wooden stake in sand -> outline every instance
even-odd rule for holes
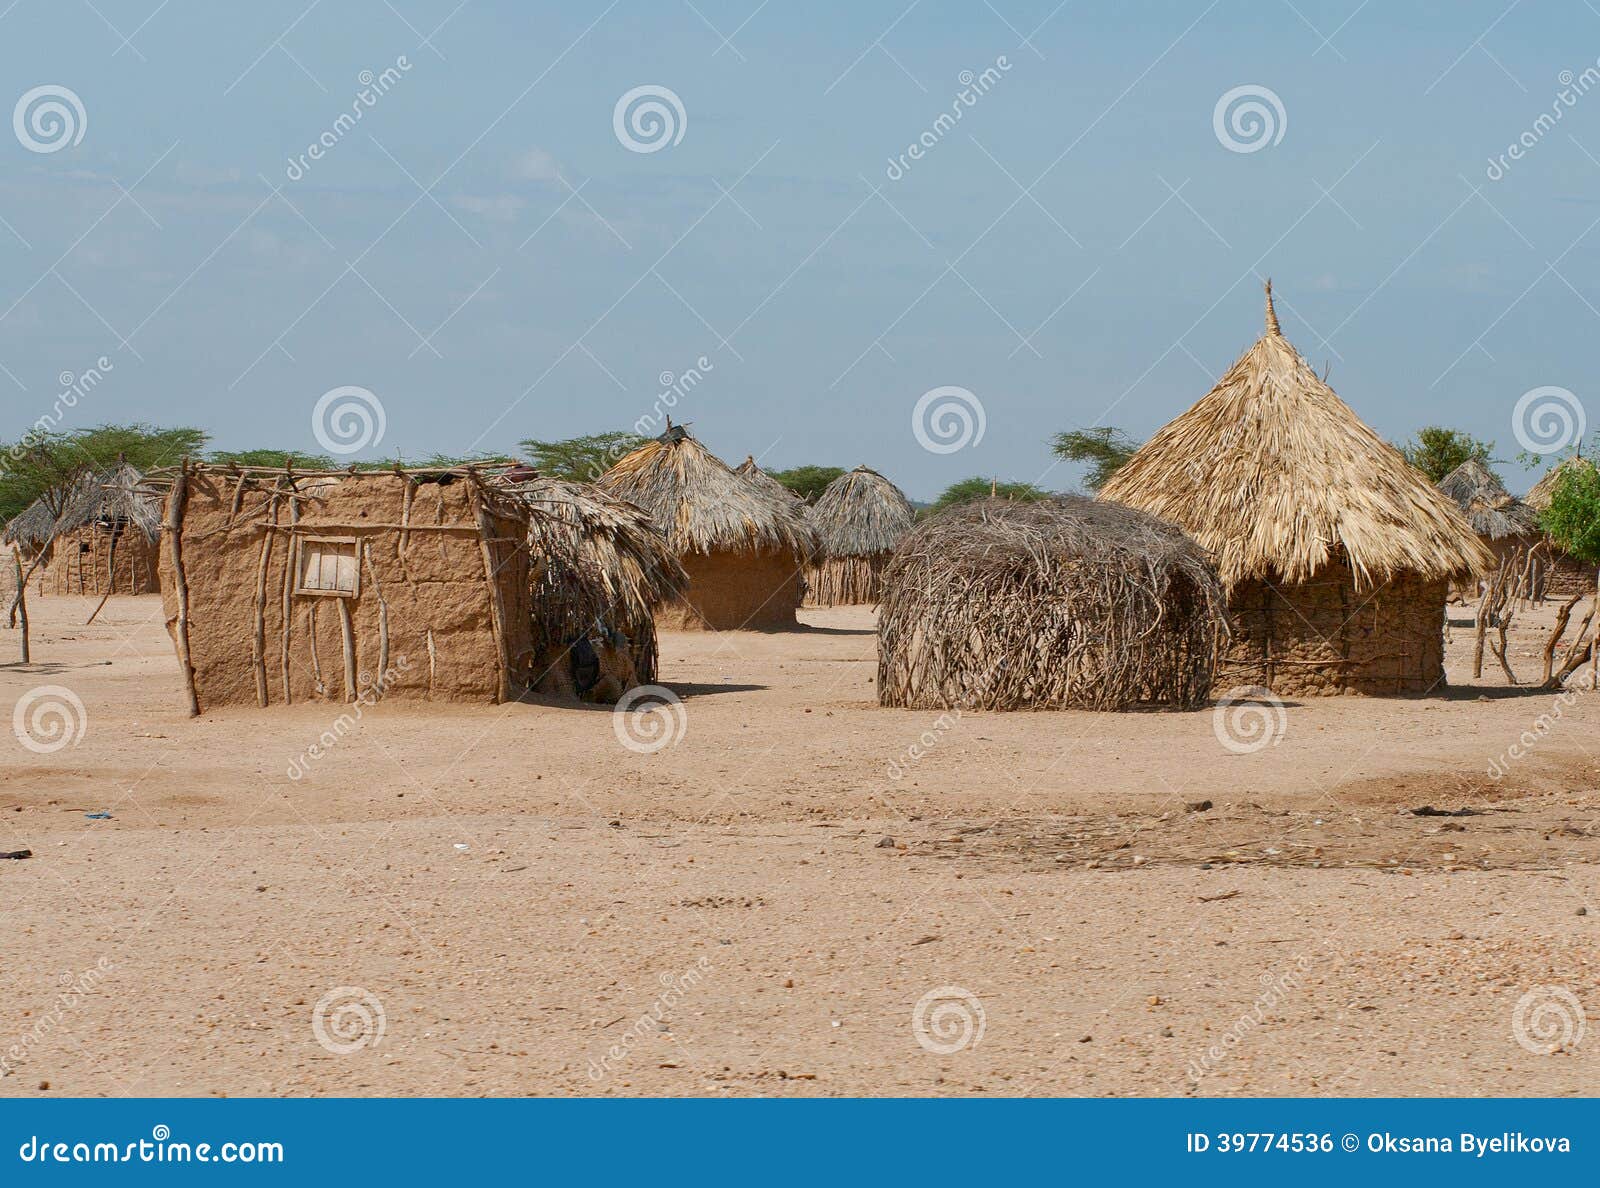
[[[199,716],[199,709],[189,639],[189,604],[187,579],[183,567],[181,542],[183,513],[187,495],[189,461],[186,456],[181,462],[168,499],[165,526],[166,541],[174,573],[174,590],[177,602],[177,613],[174,638],[182,675],[184,679],[189,715]]]
[[[503,703],[512,700],[511,661],[505,635],[506,611],[490,542],[495,536],[494,526],[481,490],[475,486],[474,501],[480,533],[480,547],[484,563],[486,583],[491,606],[491,625],[501,668],[498,700]]]
[[[22,568],[20,551],[13,549],[13,556],[17,593],[13,611],[20,627],[20,663],[27,666],[31,662],[30,653],[29,623],[26,601],[26,576]]]

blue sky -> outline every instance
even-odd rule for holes
[[[1382,4],[1348,0],[805,3],[743,0],[513,4],[494,0],[216,4],[187,0],[0,0],[0,115],[34,86],[69,88],[85,111],[81,141],[40,153],[0,130],[0,436],[19,436],[56,404],[62,376],[111,360],[105,381],[64,415],[64,427],[136,419],[203,426],[219,446],[317,449],[311,410],[329,389],[359,385],[383,404],[384,437],[355,457],[512,448],[517,440],[627,427],[656,406],[662,374],[712,364],[674,414],[730,462],[873,464],[921,499],[976,472],[1068,488],[1079,475],[1048,455],[1054,431],[1107,422],[1144,437],[1200,396],[1261,329],[1260,277],[1273,277],[1285,332],[1359,414],[1390,437],[1441,421],[1495,440],[1499,458],[1513,457],[1512,408],[1530,388],[1570,388],[1598,424],[1591,346],[1600,317],[1600,92],[1559,104],[1563,70],[1579,76],[1600,57],[1600,13],[1587,3]],[[944,385],[968,389],[984,409],[984,436],[949,454],[925,450],[911,428],[917,398]],[[629,152],[612,127],[618,98],[643,84],[670,89],[683,104],[682,139],[651,153]],[[1236,87],[1267,89],[1282,103],[1282,124],[1258,151],[1230,152],[1213,127],[1217,101]],[[289,165],[357,102],[362,71],[379,72],[409,64],[309,169]],[[907,170],[888,169],[980,73],[1008,65]],[[1563,117],[1493,181],[1489,164],[1556,105]],[[1501,469],[1518,490],[1532,477],[1514,463]]]

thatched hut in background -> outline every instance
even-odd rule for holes
[[[1552,542],[1545,592],[1548,596],[1565,597],[1595,591],[1597,578],[1596,568],[1575,558],[1556,547]],[[1549,507],[1562,476],[1569,468],[1578,467],[1595,470],[1594,460],[1574,454],[1554,466],[1532,487],[1523,501],[1537,513],[1542,513]]]
[[[193,713],[219,706],[371,701],[392,698],[501,702],[517,697],[527,685],[533,659],[528,573],[528,514],[519,500],[471,467],[301,474],[288,469],[189,464],[159,480],[167,493],[160,569],[163,600]]]
[[[1443,683],[1443,631],[1448,583],[1487,571],[1494,562],[1452,502],[1352,412],[1282,336],[1267,285],[1265,333],[1199,402],[1154,435],[1105,485],[1100,497],[1143,509],[1181,526],[1215,557],[1228,594],[1233,637],[1218,674],[1229,685],[1266,686],[1281,695],[1426,693]]]
[[[734,472],[680,426],[670,426],[666,432],[622,459],[599,479],[600,486],[648,511],[680,560],[689,580],[681,595],[658,609],[657,624],[668,629],[778,629],[795,626],[802,586],[802,569],[816,551],[816,537],[796,500],[773,493]]]
[[[67,595],[146,594],[158,592],[157,557],[161,518],[160,498],[143,488],[141,472],[121,460],[107,472],[85,472],[66,495],[56,516],[42,498],[14,517],[6,527],[2,540],[20,550],[25,570],[45,552],[29,583],[35,593]]]
[[[530,577],[535,687],[541,691],[613,700],[630,686],[656,682],[658,657],[654,607],[677,594],[688,579],[664,536],[645,511],[593,484],[556,479],[517,469],[502,478],[529,511]],[[621,651],[623,658],[608,664],[610,651]]]
[[[1455,503],[1480,541],[1492,555],[1495,563],[1488,576],[1508,564],[1518,565],[1518,597],[1533,597],[1545,587],[1544,549],[1537,554],[1532,552],[1542,539],[1536,511],[1510,494],[1494,471],[1480,459],[1469,458],[1439,481],[1439,489]],[[1522,570],[1526,570],[1526,584],[1521,584]]]
[[[1076,496],[1061,496],[1039,502],[1017,503],[994,498],[961,505],[920,523],[902,541],[884,575],[878,630],[878,694],[887,706],[1001,710],[1077,708],[1118,711],[1144,704],[1193,709],[1210,697],[1217,646],[1226,629],[1224,591],[1203,552],[1178,529],[1136,510]]]
[[[772,494],[782,495],[803,505],[805,501],[802,496],[774,478],[758,466],[752,455],[747,455],[746,459],[735,469],[735,473],[754,483],[758,487]]]
[[[809,518],[818,535],[820,553],[807,572],[807,603],[822,606],[877,603],[883,574],[892,553],[914,523],[915,512],[904,493],[888,479],[863,465],[832,480],[809,510]]]

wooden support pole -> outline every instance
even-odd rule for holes
[[[350,598],[338,597],[333,600],[339,605],[345,696],[345,700],[352,703],[357,700],[357,669],[352,618],[350,607]]]
[[[20,629],[20,661],[24,666],[31,663],[29,624],[26,600],[26,576],[22,568],[20,551],[13,549],[15,577],[17,582],[17,599],[14,605],[14,609]]]
[[[480,530],[480,548],[483,559],[491,611],[492,630],[500,663],[500,675],[497,702],[507,702],[512,699],[511,662],[506,634],[507,614],[490,541],[495,537],[493,522],[481,490],[475,487],[473,498]]]
[[[187,495],[189,461],[186,456],[182,461],[168,498],[165,523],[165,537],[174,574],[173,582],[177,605],[175,640],[181,672],[184,679],[189,716],[199,716],[199,708],[189,638],[189,593],[182,555],[182,524]]]

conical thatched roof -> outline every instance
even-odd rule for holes
[[[1509,493],[1497,475],[1480,459],[1470,458],[1445,476],[1438,484],[1440,490],[1456,504],[1476,534],[1491,541],[1538,534],[1539,530],[1535,511]]]
[[[573,579],[593,589],[597,604],[620,608],[628,617],[647,618],[653,605],[677,594],[688,581],[680,562],[647,512],[595,485],[540,476],[526,477],[514,472],[503,477],[506,484],[529,510],[529,536],[538,553],[557,561],[571,572]]]
[[[805,502],[800,495],[770,476],[757,465],[752,455],[747,455],[746,459],[735,469],[735,473],[751,481],[760,487],[772,493],[780,494],[798,502]]]
[[[678,555],[724,551],[789,551],[807,559],[816,551],[816,536],[795,499],[773,493],[734,472],[680,426],[672,428],[620,460],[598,480],[600,486],[646,510],[666,535],[669,545]]]
[[[143,486],[144,479],[140,472],[123,460],[106,471],[90,471],[80,476],[66,497],[59,515],[54,517],[44,499],[36,501],[7,524],[2,539],[7,543],[18,543],[33,547],[42,546],[58,534],[95,522],[130,523],[152,541],[159,535],[161,524],[161,496]]]
[[[1281,334],[1268,284],[1265,333],[1194,406],[1157,432],[1107,483],[1100,496],[1141,508],[1183,527],[1215,556],[1223,580],[1229,587],[1251,578],[1300,583],[1340,557],[1347,559],[1360,586],[1374,585],[1406,571],[1428,579],[1467,578],[1490,567],[1493,561],[1454,505],[1345,405]]]
[[[828,557],[868,556],[893,550],[909,531],[915,518],[914,510],[902,491],[885,477],[864,465],[833,479],[809,510],[809,518],[817,533],[823,553]]]
[[[1595,463],[1590,459],[1574,454],[1552,467],[1528,493],[1524,498],[1524,502],[1540,513],[1549,507],[1561,475],[1570,467],[1584,467],[1590,470],[1595,470]]]

